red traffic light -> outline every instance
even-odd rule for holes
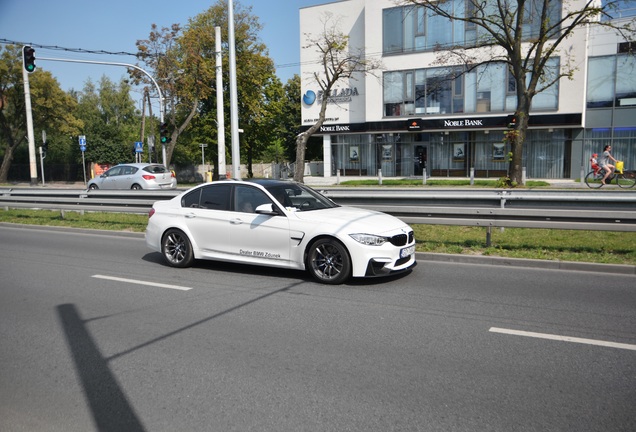
[[[35,50],[30,46],[23,46],[23,65],[25,70],[29,73],[33,72],[36,68],[35,61]]]

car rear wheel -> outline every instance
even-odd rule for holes
[[[133,184],[131,188],[133,190],[140,190],[143,188],[138,184]]]
[[[329,284],[340,284],[349,279],[351,272],[351,261],[347,250],[343,244],[336,240],[331,238],[322,238],[314,242],[309,248],[307,256],[307,267],[311,275],[317,280],[322,283]]]
[[[186,235],[182,231],[175,229],[170,229],[164,235],[162,241],[162,253],[169,266],[182,268],[191,266],[194,260],[194,257],[191,243]]]

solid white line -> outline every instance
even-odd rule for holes
[[[92,277],[96,278],[116,281],[136,284],[152,286],[171,289],[186,291],[191,290],[192,288],[173,285],[164,284],[144,281],[132,279],[128,279],[110,276],[100,275],[93,275]]]
[[[579,343],[584,344],[631,350],[636,350],[636,345],[631,344],[619,343],[598,340],[581,338],[548,334],[505,329],[492,327],[488,330],[491,332],[498,333],[521,336],[545,339],[567,342]]]

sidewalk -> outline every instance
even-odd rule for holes
[[[339,178],[336,176],[329,177],[305,176],[303,182],[309,186],[337,186],[339,181],[341,183],[354,180],[371,180],[378,181],[378,177],[364,176],[365,177],[355,176],[340,176]],[[578,182],[573,179],[527,179],[534,181],[541,181],[549,183],[551,188],[564,189],[569,189],[574,188],[587,189],[585,183]],[[469,181],[469,178],[455,177],[430,177],[426,180],[464,180]],[[398,180],[405,179],[405,177],[383,177],[382,181],[391,180]],[[480,178],[474,180],[499,180],[496,178]],[[468,186],[452,186],[455,187],[471,187],[467,185]],[[413,176],[408,179],[418,179]],[[422,181],[421,176],[418,180]],[[436,188],[441,186],[432,186]]]

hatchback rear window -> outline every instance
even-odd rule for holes
[[[144,167],[143,170],[150,173],[164,173],[168,171],[164,166],[160,165],[151,165]]]

